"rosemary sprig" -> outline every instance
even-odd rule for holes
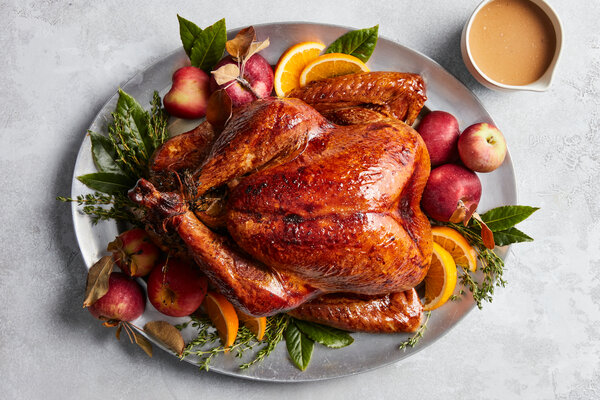
[[[122,194],[116,194],[112,195],[98,192],[92,194],[80,195],[75,198],[57,196],[57,200],[64,202],[76,202],[79,206],[83,206],[81,212],[91,217],[92,224],[96,224],[100,221],[113,219],[128,222],[138,226],[141,224],[139,219],[133,211],[138,210],[139,206],[131,201],[128,197]]]
[[[413,336],[406,340],[402,342],[399,346],[399,350],[404,350],[408,347],[414,347],[420,340],[423,336],[427,328],[427,326],[429,319],[431,315],[431,311],[428,311],[427,314],[425,322],[420,326]]]
[[[495,287],[505,287],[507,282],[503,279],[503,274],[505,265],[503,260],[491,250],[485,247],[477,227],[470,225],[466,227],[462,224],[458,224],[447,222],[446,225],[460,232],[475,249],[481,262],[482,266],[481,271],[483,275],[483,280],[478,282],[471,271],[463,269],[460,278],[461,283],[471,291],[474,299],[479,309],[483,308],[483,301],[492,302]]]

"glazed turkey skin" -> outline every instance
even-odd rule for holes
[[[423,81],[418,75],[395,73],[371,73],[330,79],[296,92],[296,98],[269,98],[257,100],[236,110],[222,133],[214,132],[206,122],[194,130],[172,139],[159,148],[150,167],[151,182],[140,180],[129,196],[132,200],[146,207],[147,221],[154,231],[177,235],[215,287],[242,311],[252,315],[270,315],[295,309],[296,315],[323,323],[323,315],[329,315],[336,327],[376,332],[412,331],[418,327],[422,308],[413,288],[423,280],[430,264],[432,252],[431,226],[419,203],[430,172],[429,156],[421,136],[402,120],[412,121],[425,101]],[[216,191],[227,194],[220,200],[217,215],[192,206]],[[360,322],[349,316],[387,302],[389,310],[382,306],[377,318]],[[320,90],[327,105],[319,112],[300,98],[313,102]],[[337,87],[347,87],[335,108]],[[322,300],[324,295],[336,293],[340,301]],[[370,100],[364,87],[379,88]],[[352,102],[352,81],[358,89],[356,101]],[[401,318],[399,310],[409,310],[410,318]]]

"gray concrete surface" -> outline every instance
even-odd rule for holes
[[[119,399],[123,398],[164,399],[209,398],[266,399],[284,398],[361,399],[381,398],[572,399],[600,398],[600,173],[600,58],[599,3],[595,0],[551,2],[563,20],[566,35],[564,52],[553,87],[545,93],[497,93],[481,87],[468,73],[461,60],[459,46],[460,31],[477,1],[305,1],[297,2],[235,1],[129,2],[5,1],[0,2],[0,196],[2,229],[0,235],[0,397],[7,399]],[[131,344],[116,341],[112,332],[104,328],[81,308],[85,271],[74,236],[69,207],[54,200],[57,195],[68,195],[77,150],[87,127],[101,106],[122,82],[179,45],[176,12],[204,26],[225,15],[229,27],[276,21],[301,20],[365,27],[379,23],[381,34],[431,56],[474,91],[504,130],[514,159],[520,203],[543,208],[521,228],[537,239],[534,243],[513,246],[505,275],[509,282],[482,311],[475,311],[437,343],[401,363],[353,377],[315,383],[287,385],[251,382],[199,371],[158,350],[152,360]]]

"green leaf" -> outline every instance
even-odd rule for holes
[[[497,246],[504,246],[515,243],[532,241],[535,240],[521,231],[514,227],[508,228],[510,229],[494,232],[494,240]]]
[[[216,63],[220,60],[223,55],[227,38],[225,20],[224,18],[203,30],[193,42],[190,52],[190,57],[191,65],[199,68],[209,73]]]
[[[347,332],[334,328],[325,326],[318,324],[295,319],[294,322],[300,331],[310,338],[312,340],[331,348],[341,348],[352,344],[354,340]]]
[[[118,165],[115,161],[117,158],[117,153],[114,144],[108,137],[91,131],[89,131],[92,147],[92,155],[94,163],[100,172],[104,172],[120,174],[124,174],[123,170]]]
[[[135,183],[132,179],[124,175],[112,173],[99,172],[97,173],[91,173],[77,177],[78,180],[90,188],[108,194],[114,194],[123,193],[130,189]]]
[[[148,136],[148,129],[149,115],[135,99],[121,89],[118,90],[119,97],[115,111],[115,114],[123,118],[124,124],[124,133],[133,141],[132,146],[137,145],[140,153],[149,155],[152,144],[151,140]]]
[[[285,333],[286,345],[289,355],[296,366],[303,371],[307,368],[311,358],[314,346],[314,342],[300,331],[294,322],[290,322],[287,327]]]
[[[188,56],[191,56],[191,50],[195,41],[199,38],[203,30],[192,22],[178,15],[177,16],[179,22],[180,34],[181,40],[185,51]]]
[[[358,58],[365,63],[371,56],[376,46],[378,38],[378,25],[373,27],[349,32],[343,35],[330,44],[324,53],[342,53],[349,54]]]
[[[482,219],[493,232],[505,230],[510,228],[529,217],[534,212],[540,208],[535,207],[524,206],[503,206],[492,209],[481,215]]]

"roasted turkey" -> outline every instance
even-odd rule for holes
[[[216,134],[208,122],[167,142],[153,155],[150,180],[140,180],[130,192],[130,198],[145,208],[148,227],[158,236],[183,245],[183,252],[194,259],[216,288],[241,310],[252,315],[269,315],[287,311],[296,317],[350,330],[377,332],[414,331],[420,324],[422,307],[414,289],[426,275],[432,255],[431,226],[418,205],[430,171],[429,157],[424,142],[409,125],[415,120],[425,101],[424,84],[419,75],[388,72],[373,72],[327,79],[293,91],[287,99],[269,98],[257,100],[236,110],[222,132]]]

